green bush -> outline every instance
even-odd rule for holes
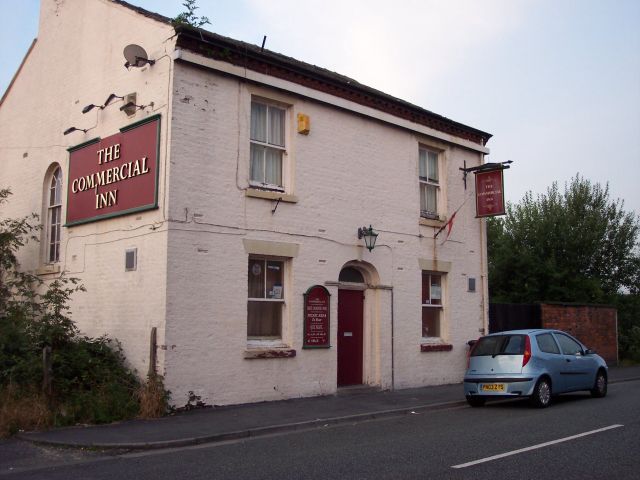
[[[613,303],[617,309],[618,330],[619,352],[619,359],[623,364],[630,363],[640,363],[640,293],[636,292],[621,294],[616,296]]]
[[[138,378],[128,369],[119,343],[105,337],[94,338],[81,337],[75,338],[53,353],[53,401],[56,406],[55,417],[55,424],[86,423],[105,423],[136,416],[140,410],[135,394],[139,386]]]
[[[144,412],[153,411],[155,416],[166,412],[167,393],[159,376],[141,385],[135,374],[128,367],[119,342],[103,336],[96,338],[81,336],[69,314],[69,301],[72,295],[86,289],[78,283],[78,279],[62,276],[45,285],[37,276],[21,271],[15,253],[30,240],[36,240],[37,216],[32,215],[21,219],[0,219],[0,404],[0,436],[12,433],[21,428],[39,428],[50,425],[67,425],[79,423],[103,423],[135,417],[140,411],[141,391],[152,391],[155,395],[146,395],[143,407]],[[44,389],[43,348],[51,349],[51,389]],[[0,204],[4,203],[11,191],[0,189]]]
[[[625,360],[634,363],[640,363],[640,326],[636,325],[625,331],[621,331],[619,335],[619,344],[620,350],[619,352],[621,360]]]
[[[32,385],[42,381],[42,368],[41,353],[35,347],[26,332],[26,320],[17,316],[0,316],[0,388],[9,384],[20,385]]]

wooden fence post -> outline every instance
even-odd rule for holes
[[[53,375],[52,368],[52,350],[50,346],[45,346],[43,349],[43,378],[42,391],[48,396],[52,396],[52,379]]]
[[[152,327],[151,331],[150,340],[149,362],[148,377],[155,377],[156,373],[157,348],[157,327]]]

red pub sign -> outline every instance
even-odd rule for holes
[[[66,226],[85,223],[155,208],[157,205],[160,116],[156,115],[121,129],[118,133],[103,139],[96,139],[69,149],[69,173],[68,178]]]
[[[503,169],[498,169],[482,172],[475,172],[476,196],[476,217],[485,217],[501,215],[505,214],[504,192],[503,185]]]
[[[309,288],[304,295],[304,331],[303,348],[330,348],[330,295],[327,289],[320,285],[316,285]]]

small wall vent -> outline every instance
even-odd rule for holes
[[[133,248],[125,250],[125,271],[133,271],[137,270],[137,248]]]

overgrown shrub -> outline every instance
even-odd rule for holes
[[[128,369],[119,343],[106,337],[93,338],[85,337],[77,337],[52,352],[53,387],[54,423],[60,425],[79,423],[105,423],[136,416],[140,409],[135,394],[139,386],[138,378]]]
[[[156,374],[152,374],[147,376],[147,381],[140,386],[137,393],[140,409],[139,416],[142,418],[155,418],[163,416],[169,409],[169,393],[164,386],[162,377]]]
[[[66,425],[80,423],[103,423],[135,417],[141,413],[145,416],[159,416],[166,412],[168,394],[164,389],[161,378],[149,378],[143,385],[128,367],[119,342],[105,337],[92,338],[81,335],[69,315],[69,301],[72,295],[85,289],[76,279],[62,276],[45,285],[39,277],[20,270],[15,252],[29,241],[37,240],[35,233],[39,228],[36,214],[20,219],[0,219],[0,436],[8,435],[19,429],[41,428],[52,425]],[[51,349],[51,379],[44,389],[43,350]],[[6,201],[11,191],[0,189],[0,205]]]
[[[52,419],[51,412],[46,397],[39,390],[23,388],[10,384],[0,387],[0,438],[13,434],[22,429],[25,430],[40,429],[51,425]]]

